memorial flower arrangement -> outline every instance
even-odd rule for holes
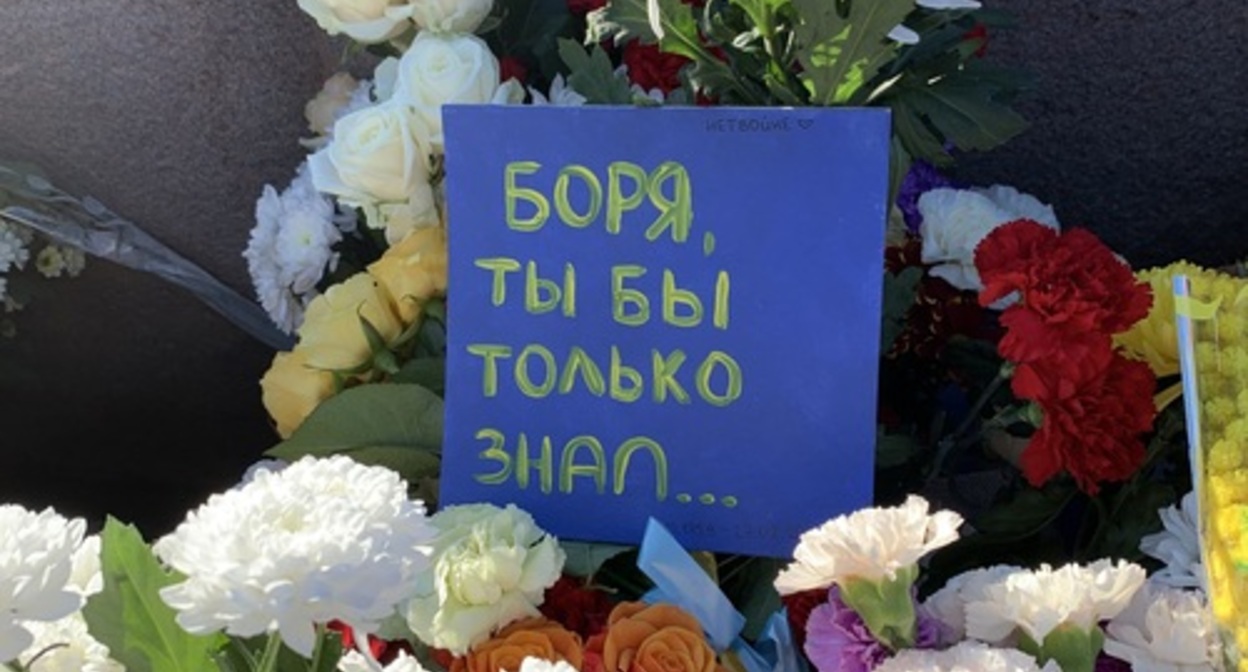
[[[999,565],[973,570],[934,586],[923,568],[931,553],[956,541],[965,521],[952,511],[933,511],[923,497],[911,496],[899,506],[867,509],[834,518],[805,534],[773,584],[759,581],[754,588],[773,597],[769,607],[746,618],[720,591],[717,572],[680,548],[657,522],[647,530],[640,555],[589,553],[584,545],[556,540],[522,509],[486,505],[449,507],[431,516],[395,472],[339,456],[257,465],[237,487],[213,496],[150,547],[133,527],[111,519],[99,536],[86,537],[83,521],[9,505],[0,508],[7,535],[0,549],[0,667],[10,670],[342,670],[514,672],[551,669],[626,672],[760,670],[840,672],[879,670],[1035,670],[1079,672],[1101,669],[1211,670],[1217,645],[1201,589],[1177,588],[1133,563],[1107,560],[1028,568]],[[617,580],[609,566],[632,564],[640,586]],[[1161,545],[1188,544],[1182,533]]]

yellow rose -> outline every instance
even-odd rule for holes
[[[413,324],[419,317],[424,305],[429,299],[445,295],[447,283],[447,240],[446,231],[439,227],[428,227],[411,232],[398,244],[389,248],[381,259],[368,266],[368,272],[387,289],[394,302],[394,308],[404,324]]]
[[[333,371],[350,370],[368,362],[372,354],[360,317],[365,318],[379,333],[386,343],[393,343],[402,332],[402,325],[394,311],[389,293],[381,283],[366,273],[359,273],[342,283],[333,286],[325,293],[315,298],[307,308],[303,324],[299,330],[299,348],[306,352],[306,361],[311,367]]]
[[[308,367],[306,353],[297,347],[293,352],[278,352],[271,366],[260,382],[264,407],[275,422],[278,433],[283,438],[288,438],[315,408],[334,393],[333,374]]]

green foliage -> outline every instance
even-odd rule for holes
[[[569,69],[568,84],[587,99],[590,104],[626,105],[633,103],[633,93],[627,81],[615,76],[614,67],[602,47],[595,44],[589,52],[574,41],[566,39],[560,39],[558,48],[560,56]]]
[[[895,131],[911,154],[938,163],[948,163],[951,159],[943,146],[945,139],[962,151],[985,151],[1003,144],[1025,130],[1029,123],[996,96],[1005,94],[1008,78],[1005,72],[971,61],[962,68],[932,80],[921,80],[916,76],[904,78],[883,100],[894,109]]]
[[[914,303],[919,283],[925,273],[921,267],[909,267],[896,274],[886,273],[884,279],[884,288],[882,308],[883,315],[881,349],[882,354],[890,351],[895,341],[905,327],[907,315]]]
[[[919,451],[919,444],[912,435],[904,434],[890,434],[885,432],[883,427],[878,427],[875,460],[876,469],[885,469],[897,467],[907,464]]]
[[[560,72],[561,64],[556,43],[556,38],[568,36],[572,32],[573,22],[565,0],[509,0],[505,3],[498,3],[503,12],[496,30],[489,33],[486,38],[495,48],[495,53],[501,56],[521,57],[534,63],[543,76],[542,86]]]
[[[163,569],[137,530],[109,517],[101,535],[101,566],[104,582],[103,591],[91,597],[83,611],[92,636],[110,648],[110,655],[133,672],[159,671],[164,672],[214,672],[218,669],[212,658],[228,641],[224,635],[198,636],[189,634],[176,623],[174,610],[161,601],[159,591],[182,580],[176,574]]]
[[[792,0],[800,18],[794,31],[797,44],[796,54],[803,68],[812,103],[817,106],[841,105],[849,103],[868,81],[874,78],[881,68],[896,56],[898,45],[887,37],[890,31],[904,20],[914,7],[913,0],[851,0],[844,2],[830,2],[826,0]]]
[[[591,577],[598,573],[603,564],[615,557],[632,549],[634,547],[610,544],[569,541],[560,540],[560,545],[566,553],[566,559],[563,571],[567,574],[578,577]]]
[[[385,466],[397,470],[410,484],[437,473],[438,457],[441,451],[443,426],[443,401],[438,395],[418,384],[365,384],[346,390],[322,403],[288,439],[265,453],[269,456],[293,462],[306,455],[321,457],[344,453],[361,463]]]
[[[718,570],[720,588],[747,620],[742,635],[751,641],[759,636],[769,617],[782,607],[779,595],[773,587],[776,576],[788,564],[788,560],[734,555],[721,560]]]
[[[617,47],[633,39],[638,39],[644,44],[654,44],[657,40],[650,23],[645,0],[618,2],[613,0],[603,7],[592,12],[587,17],[587,29],[585,45],[597,44],[610,38]]]
[[[980,532],[987,535],[996,535],[1003,538],[1025,538],[1035,534],[1052,523],[1071,502],[1077,493],[1070,481],[1054,481],[1042,489],[1022,489],[1012,500],[993,507],[974,520],[973,525]]]

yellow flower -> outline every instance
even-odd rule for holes
[[[315,298],[307,308],[303,324],[299,330],[299,348],[305,351],[307,364],[320,370],[343,371],[357,368],[370,360],[372,353],[360,317],[366,319],[377,331],[387,344],[394,342],[402,332],[402,325],[393,308],[393,302],[388,291],[379,281],[366,273],[359,273],[342,283],[333,286],[325,293]]]
[[[1136,273],[1137,280],[1150,284],[1153,295],[1153,304],[1148,317],[1134,325],[1131,329],[1115,337],[1115,342],[1131,358],[1148,363],[1157,377],[1176,375],[1180,372],[1179,364],[1172,283],[1175,276],[1186,275],[1191,279],[1194,294],[1202,296],[1213,283],[1213,279],[1220,275],[1189,263],[1181,261],[1165,267],[1144,270]]]
[[[307,364],[307,352],[297,347],[293,352],[278,352],[270,368],[260,381],[264,406],[275,422],[278,433],[283,438],[288,438],[293,432],[321,402],[334,394],[333,374],[313,368]]]
[[[438,227],[429,227],[412,231],[402,241],[388,249],[382,258],[368,266],[368,272],[386,288],[392,298],[394,310],[406,326],[418,320],[425,303],[432,298],[445,295],[447,283],[447,238],[445,229]]]

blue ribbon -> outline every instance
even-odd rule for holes
[[[642,598],[649,603],[672,603],[690,613],[700,622],[711,645],[718,651],[732,650],[748,672],[803,672],[803,666],[797,653],[786,615],[782,609],[770,617],[756,646],[752,646],[740,636],[746,620],[703,569],[660,522],[652,518],[648,521],[639,553],[638,568],[657,586]]]

